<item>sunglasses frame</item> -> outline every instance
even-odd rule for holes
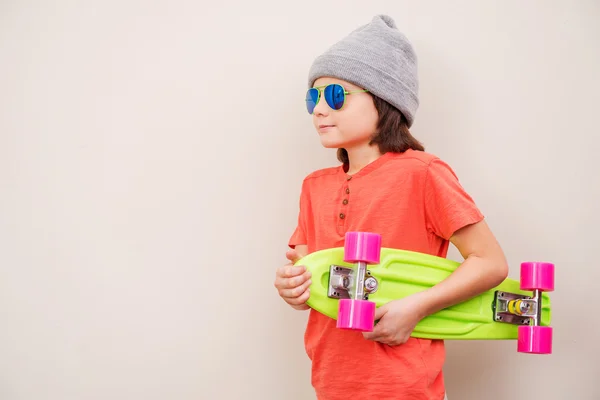
[[[320,101],[323,96],[324,90],[329,86],[336,85],[341,87],[343,91],[344,97],[342,102],[342,106],[338,109],[333,108],[329,103],[325,100],[329,108],[335,111],[341,111],[345,105],[346,101],[346,96],[352,94],[369,92],[365,89],[352,91],[345,90],[347,89],[341,84],[337,83],[331,83],[326,85],[316,86],[308,89],[306,93],[308,96],[309,90],[315,89],[319,92],[313,110],[313,112],[309,112],[310,115],[314,114],[314,109],[318,105]],[[305,95],[305,102],[309,101]]]

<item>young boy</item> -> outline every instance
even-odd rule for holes
[[[446,397],[442,370],[445,359],[444,341],[419,339],[410,336],[416,324],[427,315],[477,295],[497,285],[506,278],[508,269],[503,252],[486,223],[482,214],[448,165],[436,156],[425,152],[423,147],[410,133],[418,104],[417,62],[413,48],[389,16],[375,16],[371,22],[355,30],[316,59],[310,70],[306,105],[323,146],[336,149],[340,165],[315,171],[303,179],[298,224],[289,241],[288,263],[277,270],[275,284],[281,297],[295,309],[306,310],[311,275],[302,267],[292,265],[300,258],[315,251],[343,245],[346,231],[368,231],[382,234],[382,246],[415,251],[445,257],[450,243],[455,245],[465,259],[460,267],[443,282],[423,292],[391,302],[377,309],[376,316],[379,322],[371,333],[366,333],[337,329],[334,320],[311,309],[305,333],[305,349],[312,362],[312,383],[319,400],[364,399],[440,400]]]

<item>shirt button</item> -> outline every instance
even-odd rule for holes
[[[344,199],[343,202],[344,205],[348,204],[348,200],[346,199]]]
[[[342,213],[340,213],[339,217],[341,218],[339,219],[344,219],[345,217],[346,216]]]
[[[345,191],[348,195],[350,192],[349,187],[348,189],[347,187]]]
[[[348,181],[352,179],[352,176],[350,176],[348,177],[347,178]]]

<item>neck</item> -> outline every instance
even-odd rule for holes
[[[349,165],[347,173],[350,175],[355,174],[367,165],[379,158],[383,154],[381,154],[377,145],[371,146],[356,148],[346,148],[347,154],[348,152]]]

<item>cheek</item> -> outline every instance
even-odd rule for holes
[[[344,118],[344,122],[342,127],[344,131],[353,136],[367,137],[375,133],[376,129],[378,116],[376,112],[374,113],[367,109],[360,112],[356,112],[348,115],[348,118]]]

